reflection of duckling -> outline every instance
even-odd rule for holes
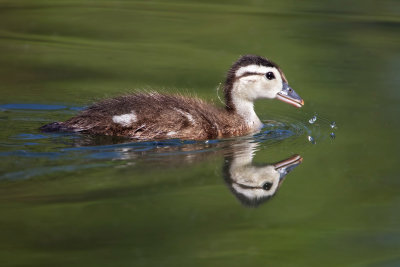
[[[166,171],[170,168],[178,168],[188,164],[206,161],[212,162],[225,155],[224,165],[222,169],[222,175],[226,183],[236,197],[246,206],[256,207],[267,200],[274,195],[282,183],[287,174],[302,162],[302,157],[298,155],[294,155],[288,159],[280,161],[274,164],[254,165],[252,163],[254,153],[258,150],[259,142],[262,138],[255,139],[251,137],[244,138],[238,138],[208,143],[209,142],[196,142],[192,141],[186,144],[179,143],[174,141],[136,142],[120,146],[104,146],[103,148],[108,152],[112,151],[112,153],[103,153],[112,157],[109,159],[121,160],[125,160],[125,164],[117,165],[120,167],[128,166],[136,163],[136,159],[157,158],[157,166],[164,166]],[[78,146],[85,145],[90,145],[90,146],[102,144],[104,136],[101,136],[101,140],[94,140],[94,143],[86,139],[93,136],[85,136],[85,143],[77,144]],[[95,151],[103,150],[97,146],[94,146]]]
[[[100,102],[88,108],[75,117],[63,122],[50,123],[41,127],[42,131],[64,131],[117,136],[125,136],[140,140],[163,139],[176,138],[201,140],[245,135],[259,130],[263,125],[253,109],[253,102],[259,98],[278,99],[298,107],[302,106],[305,102],[290,87],[281,69],[274,63],[260,56],[246,55],[233,64],[228,73],[224,87],[225,101],[225,109],[218,108],[199,99],[173,95],[164,95],[157,93],[140,93],[118,97]]]
[[[255,166],[251,164],[252,162],[254,151],[254,144],[248,144],[251,145],[240,154],[234,153],[233,159],[226,159],[223,170],[224,178],[234,195],[240,200],[243,205],[255,207],[264,202],[274,195],[282,183],[287,174],[302,162],[302,157],[298,155],[294,155],[287,159],[273,164],[269,164],[262,166]]]

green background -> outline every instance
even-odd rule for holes
[[[398,1],[218,1],[0,1],[0,126],[0,212],[0,266],[222,266],[396,266],[400,265],[399,190],[399,137],[400,6]],[[240,55],[251,53],[268,57],[281,66],[290,84],[306,102],[301,111],[277,101],[260,101],[255,104],[260,119],[284,121],[290,129],[300,129],[296,134],[279,141],[269,140],[260,142],[255,158],[258,163],[276,162],[298,152],[304,159],[303,163],[290,173],[276,196],[257,208],[244,207],[230,192],[221,177],[226,147],[208,145],[158,148],[154,146],[146,152],[128,145],[78,147],[75,135],[41,135],[37,129],[42,124],[71,117],[77,110],[67,107],[83,107],[99,99],[137,90],[154,90],[162,92],[187,92],[218,103],[216,89],[230,66]],[[66,105],[62,110],[34,110],[5,108],[10,104]],[[337,121],[336,140],[329,140],[329,121]],[[316,113],[319,118],[315,125],[308,125],[308,119]],[[309,133],[317,139],[314,146],[306,139]]]

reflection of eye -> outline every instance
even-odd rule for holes
[[[268,80],[271,80],[275,78],[274,74],[272,73],[274,72],[269,72],[265,74],[267,75],[266,76]]]
[[[263,185],[263,189],[267,191],[270,190],[273,184],[274,183],[267,182]]]

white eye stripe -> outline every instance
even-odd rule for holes
[[[265,66],[255,65],[250,65],[243,67],[239,68],[236,72],[236,77],[242,76],[244,74],[248,72],[253,73],[262,74],[266,73],[269,68]]]
[[[239,77],[247,73],[252,73],[258,75],[263,75],[267,73],[268,72],[272,72],[277,76],[276,70],[276,68],[272,67],[268,67],[260,65],[249,65],[240,68],[235,72],[236,77]]]

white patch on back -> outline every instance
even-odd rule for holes
[[[132,110],[131,113],[128,114],[116,115],[112,117],[112,121],[115,123],[119,124],[124,127],[128,127],[132,125],[131,124],[137,121],[137,117],[135,113]]]
[[[188,119],[190,123],[194,124],[195,122],[195,121],[192,115],[187,112],[185,112],[177,108],[174,108],[176,111],[183,115]]]
[[[192,115],[188,113],[185,114],[185,115],[187,119],[188,119],[190,123],[194,124],[195,122],[195,120],[194,120]]]
[[[238,77],[248,72],[253,73],[261,74],[265,74],[271,67],[268,67],[260,65],[249,65],[239,68],[236,72],[236,77]]]
[[[166,135],[168,136],[172,136],[176,134],[178,132],[172,131],[170,133],[169,131]]]

